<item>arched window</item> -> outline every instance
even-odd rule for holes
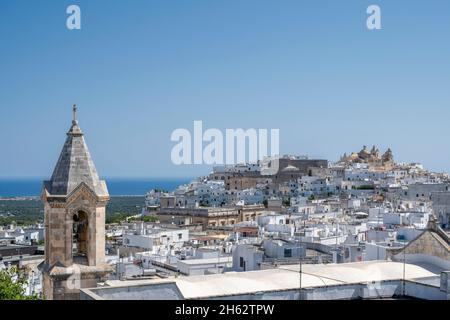
[[[82,211],[79,211],[73,215],[73,226],[72,230],[73,240],[73,246],[72,255],[75,263],[83,264],[87,264],[88,242],[89,236],[88,227],[88,216],[86,212]]]

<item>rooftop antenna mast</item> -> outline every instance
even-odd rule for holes
[[[405,283],[406,259],[406,239],[404,235],[403,240],[403,274],[402,291],[402,293],[403,297],[404,297],[406,293],[405,290]]]

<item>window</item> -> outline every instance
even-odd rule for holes
[[[292,257],[292,249],[290,248],[285,248],[284,251],[284,257]]]
[[[243,257],[240,257],[239,259],[240,263],[239,261],[239,265],[242,269],[244,266],[244,261]]]
[[[178,239],[181,240],[182,238],[182,233],[179,233],[178,235]]]

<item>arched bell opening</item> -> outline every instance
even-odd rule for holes
[[[73,245],[72,256],[75,263],[88,265],[88,249],[89,231],[88,216],[86,212],[80,210],[73,215],[73,222],[72,233],[73,237],[72,241]]]

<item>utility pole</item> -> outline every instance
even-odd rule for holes
[[[219,265],[220,267],[220,253],[221,253],[220,251],[221,249],[219,244],[218,249],[218,254],[217,269],[217,274],[219,274],[220,269]]]
[[[336,263],[338,263],[338,233],[339,225],[336,221],[336,232],[335,237],[336,235],[335,249]]]
[[[379,225],[377,220],[376,234],[376,238],[375,242],[376,241],[375,243],[377,247],[377,260],[379,260],[379,245],[377,244],[378,240],[378,231]]]
[[[404,297],[406,293],[405,290],[405,283],[406,259],[406,240],[407,239],[403,238],[404,243],[403,248],[403,275],[402,290],[402,294]]]
[[[303,300],[302,293],[302,254],[302,238],[300,235],[299,244],[300,249],[299,252],[299,258],[300,256],[299,263],[299,300]],[[303,230],[305,236],[306,233],[306,221],[304,221],[304,225]]]
[[[314,251],[314,263],[318,262],[317,261],[317,253],[315,245],[315,221],[313,222],[312,233],[312,240]]]

